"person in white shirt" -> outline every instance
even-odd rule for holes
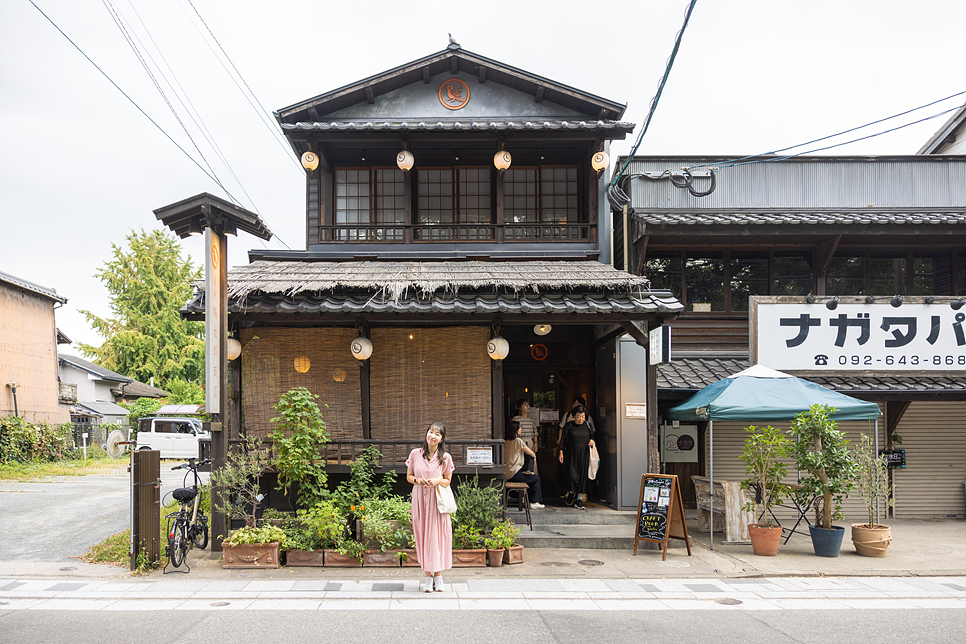
[[[541,487],[540,477],[531,473],[526,473],[522,470],[525,454],[535,458],[535,453],[526,445],[521,435],[521,426],[517,421],[512,420],[507,423],[505,438],[506,477],[508,482],[522,482],[528,485],[528,496],[531,501],[531,508],[540,509],[544,508]]]
[[[518,414],[511,419],[518,423],[521,431],[520,436],[523,441],[530,450],[530,454],[534,455],[532,459],[528,459],[523,468],[524,472],[530,474],[537,474],[536,470],[535,453],[538,448],[538,440],[539,426],[536,420],[529,418],[530,404],[527,399],[522,398],[517,401]]]

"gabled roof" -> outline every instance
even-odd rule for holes
[[[67,298],[59,296],[54,289],[43,287],[1,271],[0,272],[0,282],[4,282],[27,291],[46,297],[54,301],[62,304],[68,302]]]
[[[958,136],[965,135],[964,128],[966,125],[966,104],[954,113],[917,153],[919,155],[924,155],[935,154],[952,136],[955,141]]]
[[[134,380],[133,382],[127,383],[116,389],[112,390],[116,395],[128,397],[138,397],[161,398],[171,395],[163,390],[145,383]]]
[[[74,356],[59,354],[59,363],[70,365],[75,368],[86,372],[94,376],[99,379],[127,383],[135,382],[133,379],[112,371],[88,361]]]
[[[270,240],[273,234],[258,215],[232,203],[208,193],[201,193],[181,201],[154,210],[155,217],[182,239],[192,234],[199,234],[208,225],[232,235],[241,230],[265,240]],[[194,233],[191,229],[193,224],[198,226]]]
[[[429,78],[437,74],[461,72],[477,76],[481,82],[494,82],[534,96],[537,102],[544,100],[590,115],[601,121],[616,120],[623,115],[626,105],[600,97],[462,49],[457,43],[451,43],[446,49],[403,65],[300,102],[277,111],[275,115],[280,124],[302,121],[319,121],[325,115],[352,105],[374,101],[376,97],[411,84],[429,82]]]

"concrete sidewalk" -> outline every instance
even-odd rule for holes
[[[450,574],[469,579],[646,579],[669,578],[711,579],[806,576],[860,577],[865,576],[966,576],[966,520],[890,520],[893,541],[885,558],[862,557],[856,554],[850,540],[848,526],[839,558],[815,557],[808,536],[793,535],[787,544],[782,543],[777,557],[760,557],[753,554],[751,545],[722,545],[723,534],[716,534],[714,550],[710,550],[708,533],[691,533],[693,554],[689,557],[681,541],[674,543],[663,562],[661,552],[641,543],[636,556],[628,549],[526,548],[522,565],[487,568],[456,569]],[[177,572],[165,575],[159,570],[140,577],[147,580],[180,578],[214,580],[299,580],[322,579],[359,580],[388,580],[417,579],[421,574],[418,568],[284,568],[272,570],[223,570],[215,552],[193,550],[188,554],[189,574]],[[49,578],[120,579],[128,576],[128,571],[118,567],[71,562],[16,561],[0,563],[0,579]],[[616,530],[631,530],[633,526],[612,526]]]

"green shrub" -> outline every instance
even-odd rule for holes
[[[480,487],[477,473],[471,478],[465,478],[460,480],[456,488],[455,496],[458,510],[452,515],[455,526],[469,526],[475,528],[479,533],[484,534],[490,533],[497,523],[497,515],[502,509],[502,486],[494,480],[489,485]]]
[[[18,416],[0,418],[0,462],[10,462],[25,463],[31,460],[51,462],[70,454],[72,425],[68,423],[53,425],[43,422],[37,424],[31,423]]]
[[[287,493],[289,486],[298,485],[298,502],[304,507],[312,507],[324,497],[327,479],[325,464],[320,455],[320,449],[330,440],[319,408],[314,399],[318,397],[303,387],[297,387],[283,394],[274,409],[280,415],[270,420],[275,424],[272,435],[275,464],[278,474],[279,490]]]

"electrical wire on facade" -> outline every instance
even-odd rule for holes
[[[55,29],[86,59],[146,118],[173,144],[206,175],[219,186],[223,185],[175,140],[153,119],[102,69],[41,9],[33,0],[28,0]],[[222,188],[232,201],[238,203],[237,199],[222,186]]]

